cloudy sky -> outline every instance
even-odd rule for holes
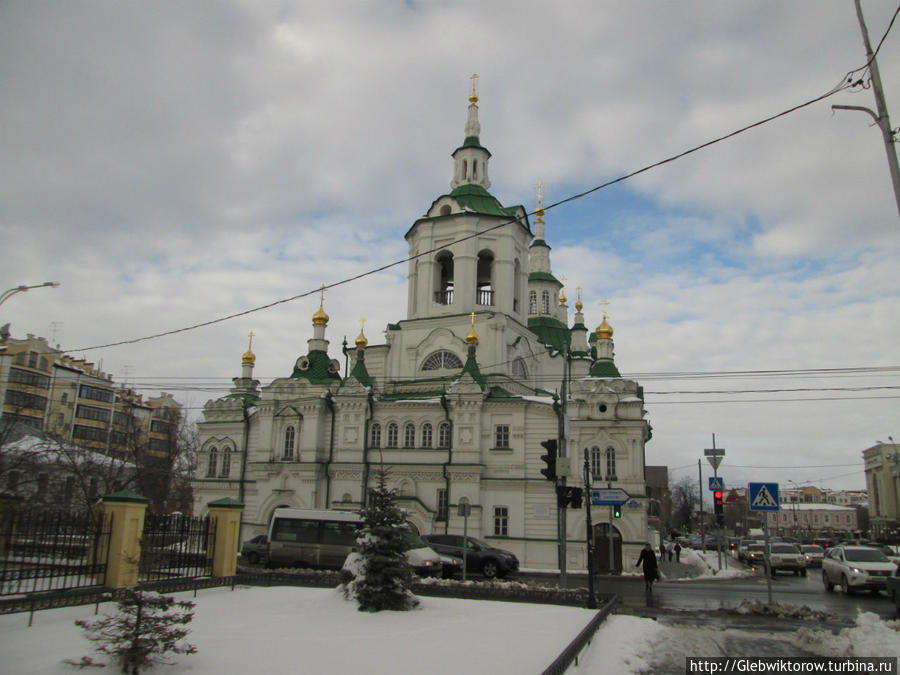
[[[504,203],[535,207],[535,183],[544,181],[544,204],[553,204],[829,93],[867,61],[852,0],[666,3],[645,1],[299,2],[253,0],[144,3],[8,0],[0,4],[0,284],[3,288],[52,280],[62,286],[15,295],[0,308],[0,323],[11,322],[13,335],[38,334],[152,394],[165,389],[196,410],[231,384],[252,329],[260,380],[288,375],[309,338],[320,285],[335,283],[406,257],[405,231],[449,186],[452,151],[462,142],[471,73],[479,73],[481,140],[492,152],[491,191]],[[647,463],[670,465],[672,478],[697,477],[697,460],[713,441],[727,450],[721,471],[730,487],[757,480],[863,488],[861,450],[892,435],[899,440],[900,226],[881,135],[866,113],[831,110],[833,104],[875,107],[872,89],[856,86],[671,163],[549,210],[546,219],[554,271],[583,288],[587,322],[600,323],[600,299],[608,298],[619,369],[644,384],[654,438],[647,448]],[[406,266],[401,264],[326,293],[332,356],[357,335],[362,315],[371,344],[381,343],[384,325],[406,317]],[[889,108],[900,121],[900,25],[893,26],[877,54]],[[898,5],[887,0],[863,0],[873,47],[885,34]],[[272,307],[189,331],[112,347],[95,347],[182,329],[268,305]]]

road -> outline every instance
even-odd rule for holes
[[[648,608],[667,611],[710,611],[734,609],[745,601],[768,603],[767,579],[758,571],[754,577],[746,578],[705,579],[665,581],[655,583],[651,598],[646,598],[642,576],[598,577],[596,588],[598,594],[618,594],[625,609],[638,611]],[[821,579],[821,570],[813,568],[805,577],[779,573],[772,581],[772,602],[805,607],[847,619],[854,619],[859,611],[872,612],[885,619],[896,619],[895,608],[885,593],[859,593],[849,596],[836,592],[827,593]],[[587,577],[569,574],[569,587],[587,586]],[[538,580],[537,576],[523,574],[518,576]]]

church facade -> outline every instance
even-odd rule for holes
[[[196,513],[204,513],[209,502],[228,496],[244,504],[241,539],[263,533],[274,509],[280,506],[359,510],[379,470],[385,468],[410,521],[422,533],[463,533],[459,504],[470,504],[467,532],[518,555],[521,568],[558,569],[560,524],[555,485],[541,474],[544,440],[560,438],[557,474],[582,487],[586,457],[595,487],[619,487],[630,496],[615,519],[609,506],[592,506],[593,531],[619,540],[624,561],[633,560],[647,539],[644,446],[651,436],[639,384],[621,377],[614,361],[612,331],[605,314],[594,332],[586,327],[579,296],[571,325],[562,283],[553,275],[540,202],[533,229],[523,206],[503,206],[489,191],[489,151],[481,145],[477,94],[472,88],[463,144],[454,151],[450,192],[437,198],[405,234],[410,254],[407,317],[387,326],[385,344],[369,345],[362,329],[352,352],[352,370],[342,378],[339,361],[330,356],[324,300],[314,315],[307,353],[296,358],[292,372],[263,386],[253,378],[252,341],[230,394],[204,405],[198,475],[193,483]],[[566,510],[566,568],[587,569],[585,508]]]

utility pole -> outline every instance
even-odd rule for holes
[[[560,390],[561,400],[561,406],[558,418],[558,442],[559,452],[558,457],[564,461],[560,464],[564,469],[560,472],[559,483],[565,491],[567,480],[567,469],[570,464],[568,459],[566,447],[567,393],[568,366],[569,358],[568,347],[564,345],[563,354],[563,377]],[[567,505],[558,510],[559,526],[559,566],[560,570],[559,583],[562,588],[567,588],[566,554],[567,550]]]
[[[860,0],[854,0],[857,15],[866,51],[869,72],[876,104],[877,114],[867,107],[846,105],[833,105],[832,109],[854,110],[868,113],[882,132],[898,214],[900,216],[900,169],[895,146],[896,142],[894,131],[891,126],[876,58],[871,46],[867,29],[861,7]]]

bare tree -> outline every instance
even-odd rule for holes
[[[670,485],[672,504],[671,520],[676,529],[691,531],[695,523],[694,513],[699,503],[697,483],[687,476]]]

